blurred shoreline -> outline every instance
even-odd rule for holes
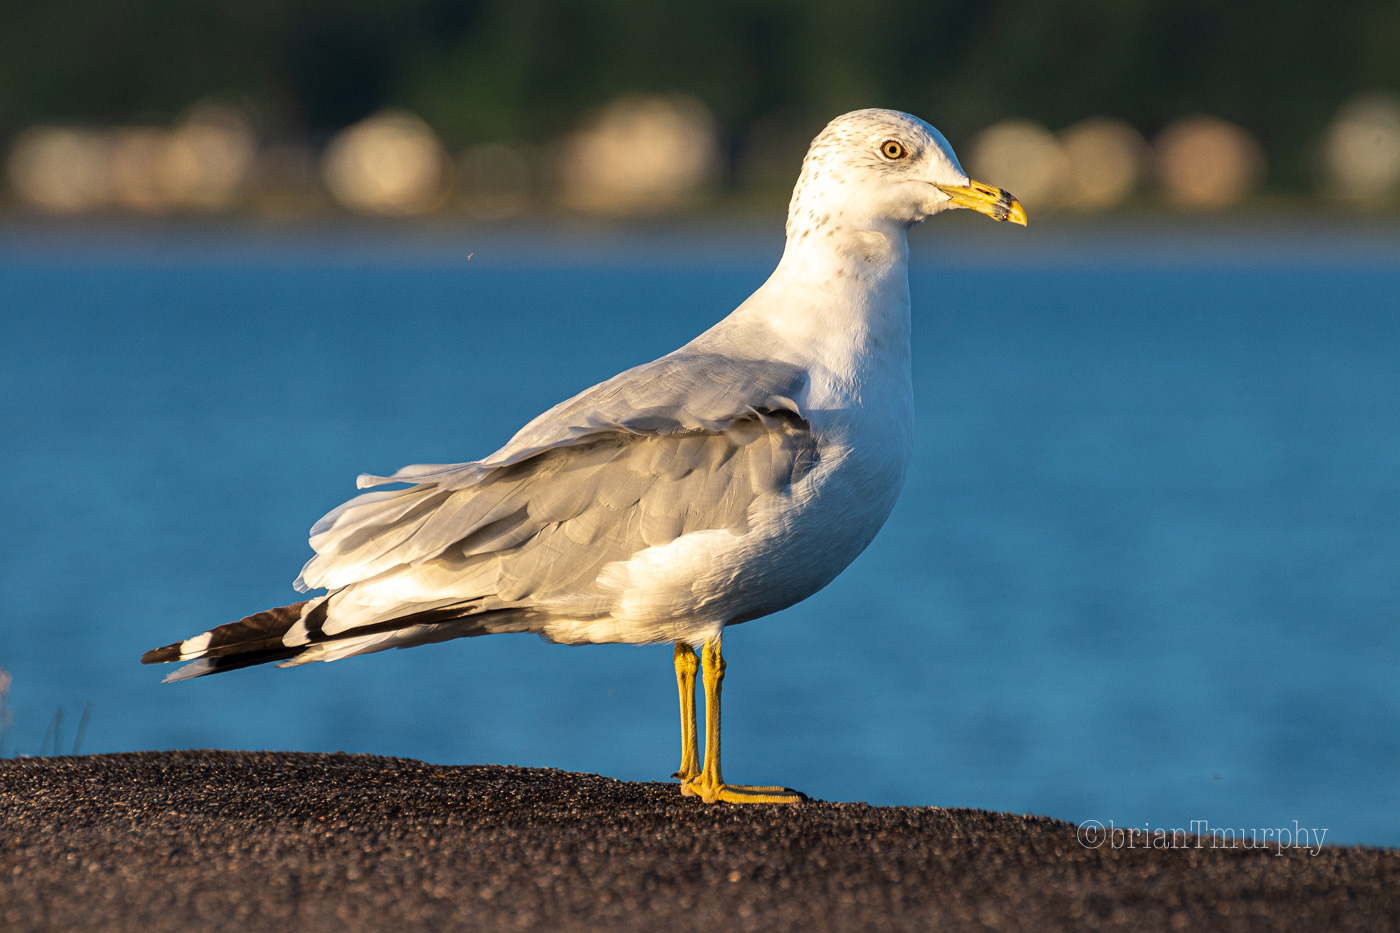
[[[784,241],[782,211],[609,222],[563,217],[485,224],[450,219],[406,220],[322,219],[272,223],[255,218],[175,219],[0,217],[0,262],[77,262],[311,265],[583,265],[687,267],[750,257],[756,265],[773,264],[780,257]],[[1283,207],[1220,215],[1193,215],[1158,211],[1090,217],[1057,213],[1034,217],[1028,229],[1011,229],[962,212],[941,215],[909,231],[913,264],[962,260],[1015,265],[1115,261],[1144,265],[1254,265],[1299,260],[1329,264],[1393,265],[1400,261],[1400,214],[1356,214]]]

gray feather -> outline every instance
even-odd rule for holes
[[[744,531],[756,498],[781,493],[806,471],[817,455],[815,439],[793,400],[805,387],[805,373],[788,365],[704,355],[672,355],[620,375],[550,410],[526,427],[496,455],[473,464],[409,466],[390,479],[419,484],[390,497],[361,496],[318,523],[317,554],[302,573],[305,584],[341,588],[388,575],[401,566],[435,568],[484,588],[471,598],[489,599],[493,607],[529,607],[564,600],[573,605],[600,605],[599,574],[609,563],[628,560],[644,548],[665,546],[683,534],[713,529]]]

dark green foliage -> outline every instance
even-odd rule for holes
[[[698,96],[714,110],[734,157],[763,160],[766,148],[792,148],[836,112],[872,104],[910,110],[935,121],[956,140],[1002,116],[1028,116],[1058,128],[1095,113],[1125,117],[1148,135],[1184,112],[1209,112],[1237,122],[1254,132],[1269,153],[1274,183],[1304,180],[1310,143],[1340,103],[1356,92],[1400,87],[1400,5],[1390,0],[901,0],[713,0],[703,3],[668,0],[133,0],[0,0],[0,138],[40,119],[106,123],[169,119],[197,98],[215,95],[252,104],[269,136],[309,134],[316,139],[384,105],[405,106],[425,116],[451,145],[490,140],[526,142],[556,136],[617,94],[634,91],[683,92]]]

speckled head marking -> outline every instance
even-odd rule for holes
[[[890,224],[907,227],[941,211],[958,207],[971,207],[999,220],[1025,221],[1020,205],[1007,192],[969,179],[949,144],[939,131],[916,117],[894,110],[864,109],[841,115],[830,122],[810,145],[789,207],[787,236],[800,238],[824,233],[833,224],[867,230]]]

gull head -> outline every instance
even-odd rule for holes
[[[834,118],[812,142],[793,195],[788,222],[788,235],[816,234],[822,227],[839,221],[868,228],[890,223],[906,227],[951,208],[970,208],[998,220],[1026,225],[1026,215],[1020,203],[1005,190],[971,179],[961,167],[949,143],[938,130],[914,116],[893,110],[863,109]]]

